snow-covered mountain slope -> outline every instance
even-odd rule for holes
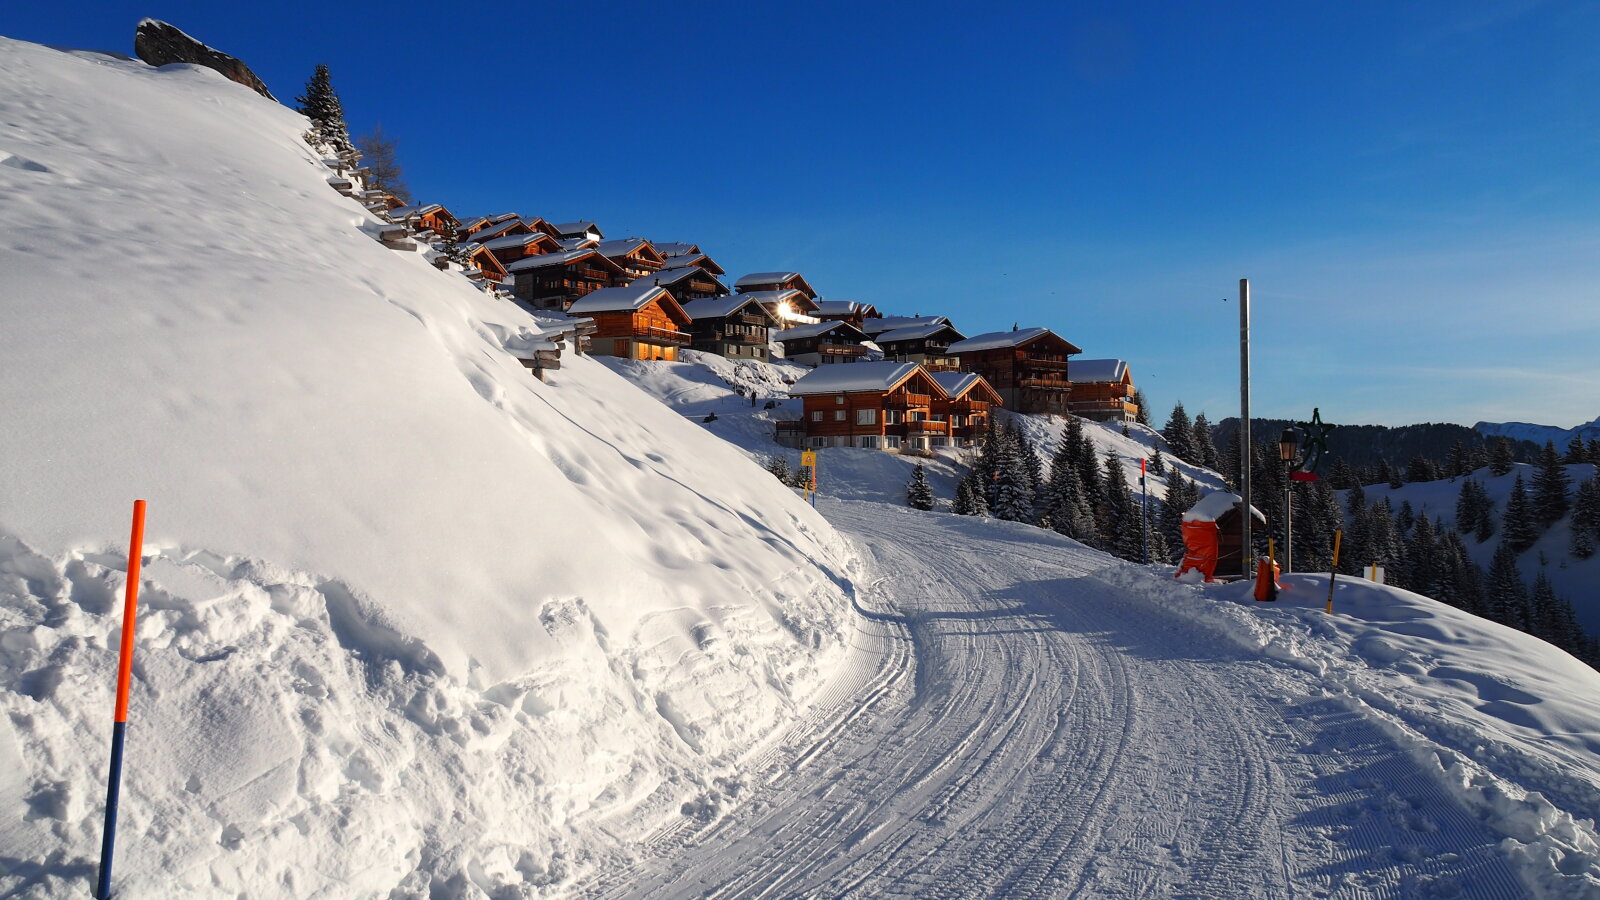
[[[1600,554],[1583,561],[1572,557],[1569,551],[1571,536],[1571,513],[1556,522],[1526,551],[1519,555],[1519,567],[1525,579],[1530,582],[1539,570],[1548,576],[1557,593],[1569,601],[1587,630],[1600,633]],[[1429,482],[1407,483],[1398,488],[1376,485],[1364,487],[1363,492],[1369,504],[1387,497],[1395,511],[1408,501],[1416,513],[1424,513],[1445,528],[1455,528],[1455,511],[1463,477]],[[1494,504],[1494,519],[1498,527],[1517,476],[1530,488],[1536,470],[1533,466],[1518,463],[1504,476],[1494,476],[1486,469],[1477,470],[1466,477],[1479,481]],[[1471,535],[1463,535],[1463,541],[1474,561],[1487,569],[1500,540],[1497,526],[1496,535],[1481,544]],[[1591,464],[1573,464],[1565,467],[1572,484],[1594,476],[1597,468]]]
[[[544,385],[502,349],[539,323],[418,258],[381,247],[367,212],[326,185],[327,171],[299,138],[306,120],[211,72],[0,41],[0,492],[0,845],[0,890],[81,896],[83,871],[96,858],[130,500],[150,500],[146,572],[118,873],[128,897],[181,893],[477,896],[563,881],[594,847],[670,816],[805,704],[841,649],[851,553],[825,521],[746,458],[593,361],[570,355]]]
[[[1518,440],[1530,441],[1541,446],[1547,442],[1553,442],[1558,450],[1564,451],[1573,437],[1577,436],[1586,441],[1600,439],[1600,416],[1593,421],[1566,429],[1560,427],[1518,422],[1499,423],[1479,422],[1473,426],[1474,430],[1485,436],[1503,436]]]

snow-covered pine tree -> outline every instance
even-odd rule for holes
[[[1043,494],[1043,520],[1048,520],[1050,529],[1091,546],[1098,545],[1099,537],[1094,526],[1094,521],[1082,492],[1079,473],[1076,467],[1071,442],[1064,440],[1051,462],[1050,472]]]
[[[1360,483],[1354,470],[1344,458],[1340,457],[1333,462],[1327,480],[1334,490],[1345,490],[1358,487]]]
[[[1538,537],[1538,532],[1521,475],[1517,474],[1506,505],[1501,527],[1502,541],[1516,553],[1520,553],[1531,547]]]
[[[1553,443],[1547,441],[1537,457],[1537,468],[1533,478],[1532,508],[1535,520],[1541,527],[1547,528],[1565,516],[1570,506],[1567,494],[1570,482],[1565,466]]]
[[[1504,436],[1498,436],[1490,443],[1488,464],[1491,474],[1499,477],[1511,472],[1514,462],[1514,450],[1510,439]]]
[[[1569,442],[1564,459],[1566,464],[1580,464],[1589,462],[1586,445],[1580,436],[1574,435]]]
[[[1470,456],[1467,446],[1461,441],[1457,439],[1452,445],[1448,453],[1445,471],[1446,477],[1455,478],[1468,474],[1471,470],[1470,463]]]
[[[1408,579],[1408,589],[1426,596],[1437,598],[1442,592],[1442,574],[1439,563],[1440,554],[1435,530],[1429,517],[1424,513],[1417,517],[1407,543]]]
[[[1595,554],[1597,544],[1600,540],[1600,475],[1579,482],[1574,502],[1571,522],[1570,553],[1578,559],[1587,559]]]
[[[1198,487],[1175,469],[1169,480],[1165,499],[1161,504],[1157,517],[1157,526],[1171,551],[1166,558],[1170,562],[1175,562],[1183,547],[1182,526],[1182,515],[1198,501]]]
[[[1477,501],[1476,482],[1470,478],[1461,483],[1455,507],[1455,527],[1458,532],[1464,534],[1471,533],[1476,527],[1480,508]]]
[[[970,516],[985,515],[986,509],[983,504],[983,495],[981,490],[975,486],[973,478],[970,473],[959,481],[952,508],[952,512],[958,515]]]
[[[1600,465],[1600,438],[1592,438],[1587,442],[1586,449],[1587,462],[1596,465]]]
[[[1388,467],[1388,486],[1392,489],[1399,489],[1404,485],[1403,470],[1397,466],[1389,467],[1386,461],[1384,466]]]
[[[1409,533],[1416,519],[1416,514],[1409,500],[1402,500],[1400,508],[1396,514],[1396,522],[1399,532],[1403,535]]]
[[[297,111],[309,118],[312,124],[304,138],[313,146],[326,149],[340,156],[353,157],[357,152],[351,140],[340,100],[332,86],[328,68],[325,64],[317,64],[313,75],[307,82],[305,95],[295,98],[298,104]]]
[[[925,468],[920,462],[914,467],[912,477],[907,487],[907,504],[912,508],[925,511],[934,509],[934,496],[931,486],[927,480]]]
[[[1195,452],[1201,458],[1194,461],[1203,466],[1216,470],[1222,463],[1221,456],[1215,443],[1211,426],[1206,415],[1203,411],[1195,416],[1192,430]]]
[[[1511,627],[1526,631],[1529,625],[1527,613],[1528,599],[1517,563],[1517,551],[1504,539],[1496,550],[1490,565],[1486,587],[1489,615],[1491,619]]]
[[[1020,459],[1012,452],[1005,456],[994,485],[994,501],[989,512],[996,518],[1008,521],[1023,522],[1032,522],[1034,518],[1032,493],[1027,489],[1027,475]]]
[[[1127,560],[1140,561],[1144,550],[1140,509],[1129,488],[1120,457],[1108,450],[1104,463],[1105,474],[1103,503],[1104,513],[1098,525],[1111,554]]]
[[[1167,473],[1167,468],[1164,457],[1158,444],[1153,448],[1149,459],[1148,466],[1150,474],[1157,477],[1166,477]]]
[[[1420,454],[1412,456],[1406,467],[1405,480],[1410,483],[1434,481],[1438,478],[1437,468],[1431,460]]]
[[[1165,426],[1162,430],[1162,434],[1174,456],[1192,463],[1200,464],[1194,444],[1194,434],[1192,422],[1180,401],[1174,407]]]

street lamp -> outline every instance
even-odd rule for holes
[[[1285,483],[1283,572],[1291,572],[1292,550],[1292,481],[1290,473],[1294,461],[1298,456],[1299,437],[1293,428],[1283,430],[1279,440],[1280,458],[1284,461]]]

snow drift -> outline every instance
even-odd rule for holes
[[[0,724],[1,887],[78,894],[97,844],[129,501],[148,497],[146,614],[141,620],[118,881],[131,896],[199,890],[224,892],[462,894],[562,882],[595,840],[619,840],[710,790],[717,770],[759,742],[808,698],[839,646],[850,555],[828,525],[747,459],[595,363],[569,354],[547,385],[533,380],[503,343],[538,326],[528,315],[373,239],[369,214],[331,189],[299,116],[198,66],[162,66],[0,40],[0,284],[0,420],[0,695],[11,724]]]

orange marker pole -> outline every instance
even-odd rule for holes
[[[97,900],[109,899],[116,822],[118,807],[134,644],[138,592],[142,554],[146,501],[137,499],[134,503],[119,661],[118,679],[101,860],[96,895]]]
[[[1333,601],[1334,587],[1337,575],[1337,567],[1342,537],[1342,529],[1336,531],[1336,537],[1333,558],[1332,570],[1330,574],[1330,588],[1326,608],[1326,613],[1332,614],[1333,610]]]

